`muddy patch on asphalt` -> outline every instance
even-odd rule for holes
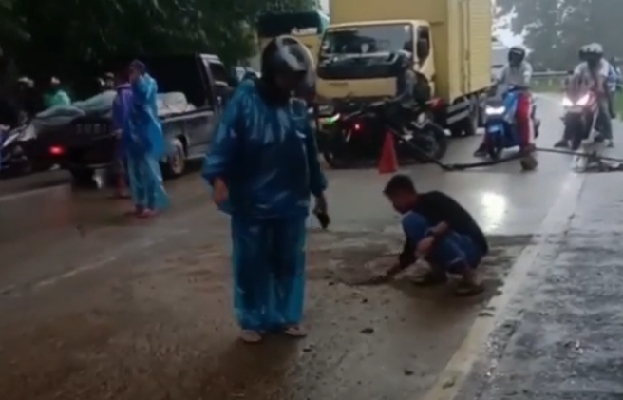
[[[394,262],[403,244],[399,235],[376,234],[354,235],[322,233],[312,235],[309,246],[306,320],[310,336],[294,342],[280,335],[268,336],[262,345],[254,347],[241,345],[236,341],[237,331],[232,304],[231,268],[228,246],[217,243],[187,248],[182,252],[133,266],[123,265],[123,273],[101,275],[96,284],[92,281],[79,292],[76,286],[62,293],[66,300],[62,309],[55,308],[55,317],[34,313],[18,326],[3,326],[1,355],[10,362],[0,367],[0,397],[15,400],[76,398],[130,400],[141,398],[179,400],[210,398],[229,400],[251,397],[257,400],[341,400],[348,397],[370,400],[385,398],[417,398],[431,387],[476,318],[483,315],[487,299],[494,295],[518,255],[529,241],[529,237],[490,237],[491,252],[481,265],[487,293],[470,299],[457,299],[447,287],[423,289],[412,284],[407,275],[391,285],[357,286],[352,283],[369,275],[381,273]]]

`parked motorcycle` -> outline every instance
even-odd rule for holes
[[[20,176],[28,174],[37,169],[34,164],[32,148],[36,138],[32,125],[24,124],[7,131],[3,132],[3,139],[0,145],[0,170],[4,176]]]
[[[518,104],[519,96],[521,92],[527,90],[527,88],[519,87],[511,87],[488,99],[485,106],[485,137],[484,141],[487,153],[492,160],[496,160],[500,159],[502,152],[506,149],[519,146],[519,133],[516,121],[516,116]],[[539,127],[540,123],[536,117],[536,107],[534,103],[532,104],[531,117],[535,138],[538,138]]]
[[[442,159],[447,149],[447,140],[443,129],[429,120],[427,113],[432,103],[413,107],[391,100],[362,105],[351,103],[342,105],[333,116],[322,121],[322,139],[321,151],[326,161],[331,167],[336,168],[351,166],[357,161],[375,161],[379,159],[388,132],[394,138],[397,155],[402,160],[425,162]]]

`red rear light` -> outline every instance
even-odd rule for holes
[[[65,154],[65,148],[61,146],[50,146],[49,149],[49,153],[54,156],[60,156],[64,154]]]
[[[439,107],[443,105],[443,99],[441,98],[434,98],[429,101],[429,105],[433,108],[435,108]]]
[[[360,131],[362,128],[361,124],[357,123],[353,124],[353,130],[358,131]]]

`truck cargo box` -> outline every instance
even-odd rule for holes
[[[491,80],[492,20],[492,0],[331,0],[330,5],[331,24],[335,24],[395,20],[421,20],[428,21],[431,27],[436,73],[434,78],[437,95],[451,101],[467,94],[476,92],[490,85]]]

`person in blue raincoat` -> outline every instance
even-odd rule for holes
[[[306,222],[311,206],[311,196],[315,197],[315,211],[327,213],[327,205],[324,195],[327,183],[318,161],[318,153],[306,104],[291,95],[311,71],[312,62],[302,44],[290,36],[281,36],[269,43],[262,53],[261,78],[241,82],[226,108],[216,131],[213,147],[206,156],[202,175],[213,190],[213,199],[220,209],[231,216],[236,315],[241,331],[241,339],[247,342],[259,342],[265,333],[280,332],[293,336],[305,336],[302,323],[305,283],[305,262]]]
[[[56,77],[51,77],[50,82],[50,87],[44,95],[44,104],[46,108],[57,106],[66,106],[71,105],[71,100],[69,96],[66,91],[62,88],[60,80]]]
[[[116,197],[123,199],[127,198],[125,191],[127,185],[125,153],[122,145],[123,143],[122,137],[124,127],[129,118],[132,107],[132,88],[128,81],[127,70],[117,76],[116,95],[112,107],[112,123],[114,132],[118,139],[116,150],[115,171],[118,181],[116,187]]]
[[[140,218],[150,218],[167,207],[169,203],[168,197],[163,185],[159,162],[165,151],[165,144],[158,114],[157,102],[158,86],[155,80],[147,73],[145,65],[139,61],[133,61],[129,69],[129,77],[131,89],[131,104],[128,117],[124,122],[124,127],[122,131],[121,144],[125,157],[125,162],[132,201],[135,206],[134,214]]]

